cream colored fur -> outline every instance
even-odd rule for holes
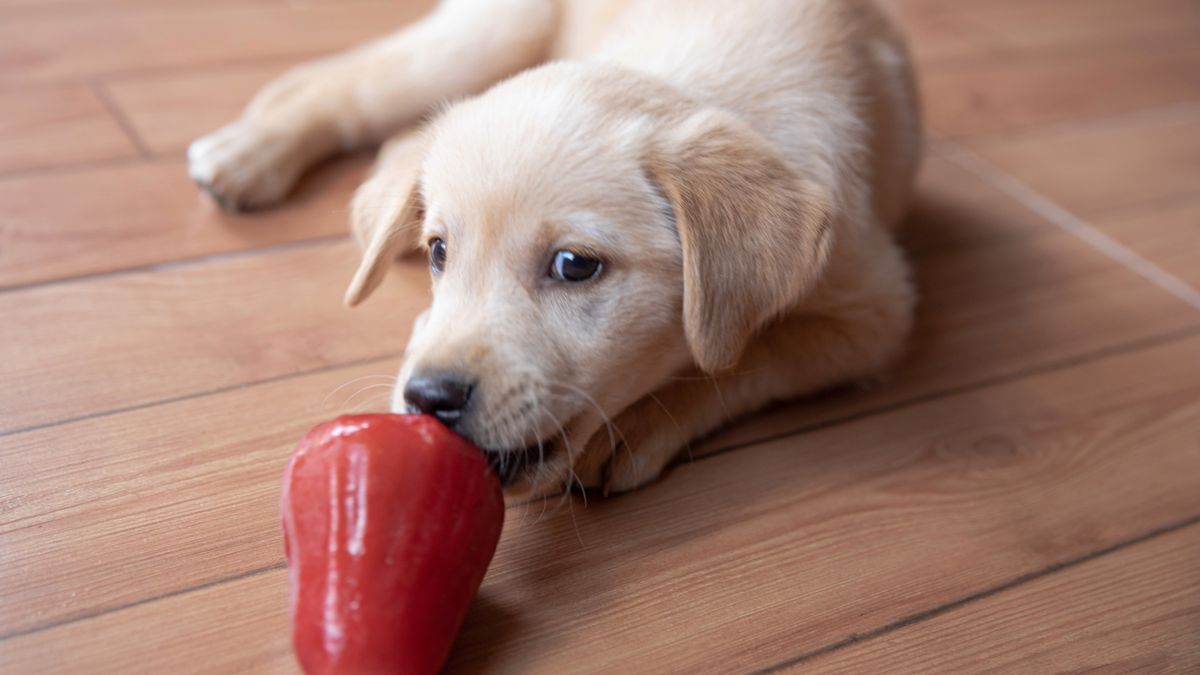
[[[382,140],[451,99],[421,130],[404,132],[384,146],[377,170],[355,197],[352,225],[365,253],[346,300],[356,305],[380,283],[395,258],[438,236],[449,244],[446,270],[435,278],[433,306],[416,322],[393,405],[400,410],[404,382],[416,368],[467,372],[480,382],[459,431],[494,452],[536,447],[539,457],[509,490],[514,496],[558,490],[573,481],[620,492],[653,481],[689,441],[770,402],[874,376],[897,357],[909,331],[914,299],[905,262],[889,231],[905,211],[922,141],[907,47],[891,20],[870,0],[447,0],[428,18],[372,45],[296,69],[262,91],[239,120],[191,146],[192,175],[228,207],[257,207],[280,200],[306,166],[326,155]],[[555,250],[586,251],[605,261],[600,278],[577,284],[551,280],[546,273]]]

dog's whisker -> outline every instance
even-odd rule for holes
[[[734,417],[726,404],[723,393],[721,389],[718,381],[715,376],[708,376],[716,392],[718,400],[724,412],[726,421],[731,423],[734,419]]]
[[[537,519],[535,521],[535,525],[541,523],[545,515],[548,502],[548,497],[545,493],[542,496],[542,508]]]
[[[566,432],[563,428],[563,424],[558,422],[558,418],[554,417],[554,414],[547,410],[542,410],[555,426],[558,431],[558,436],[563,438],[563,442],[566,455],[566,460],[570,465],[571,457],[571,451],[566,440]],[[563,477],[563,490],[559,492],[558,499],[558,503],[554,505],[554,509],[552,513],[558,513],[558,509],[563,508],[563,502],[569,498],[570,494],[569,484],[564,482],[570,477]],[[542,514],[545,514],[546,506],[546,501],[548,501],[548,495],[542,495]],[[551,479],[557,478],[552,475]],[[545,470],[544,466],[541,470]]]
[[[538,451],[538,462],[539,472],[545,461],[545,444],[541,433],[537,430],[536,435]],[[543,412],[540,405],[535,398],[533,402],[535,406],[536,414],[539,423]],[[535,429],[540,428],[540,424],[535,423]]]
[[[688,438],[688,435],[683,433],[683,429],[674,415],[668,409],[656,395],[652,393],[646,395],[659,406],[668,417],[679,432],[681,437]],[[685,440],[684,447],[690,463],[694,461],[690,440]]]
[[[563,383],[555,383],[551,382],[548,387],[559,387],[564,389],[568,392],[580,396],[584,403],[588,404],[595,409],[601,420],[604,423],[609,436],[610,444],[610,451],[615,450],[617,444],[616,436],[620,436],[623,443],[625,439],[619,428],[593,397],[589,395],[581,389],[577,387]]]
[[[350,386],[363,381],[373,379],[383,379],[390,380],[393,386],[398,377],[391,375],[368,375],[355,378],[338,386],[327,394],[324,398],[321,405],[322,408],[327,407],[330,399],[339,392]]]
[[[563,440],[564,449],[568,458],[564,465],[566,475],[563,478],[565,485],[559,506],[561,509],[561,504],[565,500],[570,510],[576,534],[580,541],[581,547],[583,544],[582,539],[579,534],[573,510],[573,502],[570,495],[572,485],[577,482],[580,486],[584,501],[584,507],[587,508],[587,500],[586,489],[582,482],[572,468],[575,460],[575,453],[562,422],[552,413],[547,409],[543,409],[559,430],[560,436]]]
[[[567,460],[565,464],[567,474],[567,488],[564,492],[569,498],[570,486],[577,483],[580,487],[585,509],[588,505],[586,489],[582,481],[574,471],[573,466],[576,458],[565,428],[559,419],[547,410],[547,415],[548,413],[560,431],[567,456]],[[574,519],[573,505],[568,500],[568,504],[571,509],[572,519],[574,523]],[[578,528],[576,524],[576,535],[579,536]],[[580,545],[584,545],[580,537]]]
[[[389,397],[383,393],[369,398],[354,409],[352,412],[356,414],[366,411],[380,403],[386,403]]]
[[[544,444],[542,436],[539,430],[536,434],[538,449],[538,462],[534,469],[531,484],[536,486],[544,465]],[[529,501],[523,503],[521,521],[523,526],[531,509]],[[527,408],[537,412],[537,418],[540,418],[540,407],[536,399],[532,397],[530,406],[524,406],[522,410]],[[527,411],[518,416],[518,427],[527,426],[527,420],[522,418],[529,416]],[[545,511],[546,499],[544,494],[542,509],[534,523],[540,523]],[[535,417],[531,426],[538,428],[537,421]]]
[[[345,407],[351,405],[357,397],[366,392],[378,389],[386,389],[389,393],[394,389],[394,384],[386,384],[381,383],[377,384],[372,384],[362,387],[354,392],[343,401],[340,407]],[[370,398],[375,398],[374,396]]]

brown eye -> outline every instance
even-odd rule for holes
[[[581,282],[589,280],[597,276],[604,269],[601,260],[564,250],[555,253],[550,272],[550,276],[555,279],[570,282]]]
[[[432,274],[440,274],[444,269],[446,263],[447,253],[446,243],[440,238],[434,238],[429,243],[429,261]]]

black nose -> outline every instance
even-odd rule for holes
[[[435,416],[448,426],[453,427],[460,421],[467,406],[474,388],[474,382],[461,375],[450,373],[419,373],[412,376],[407,383],[404,390],[404,398],[409,406],[418,412]]]

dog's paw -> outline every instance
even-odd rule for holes
[[[249,210],[269,206],[279,202],[286,196],[305,167],[304,156],[299,147],[300,139],[268,133],[243,121],[236,121],[192,143],[188,150],[189,172],[193,180],[225,209],[230,211]]]
[[[631,491],[657,481],[671,458],[671,454],[645,444],[635,450],[621,443],[616,449],[605,471],[603,492],[606,496]]]

